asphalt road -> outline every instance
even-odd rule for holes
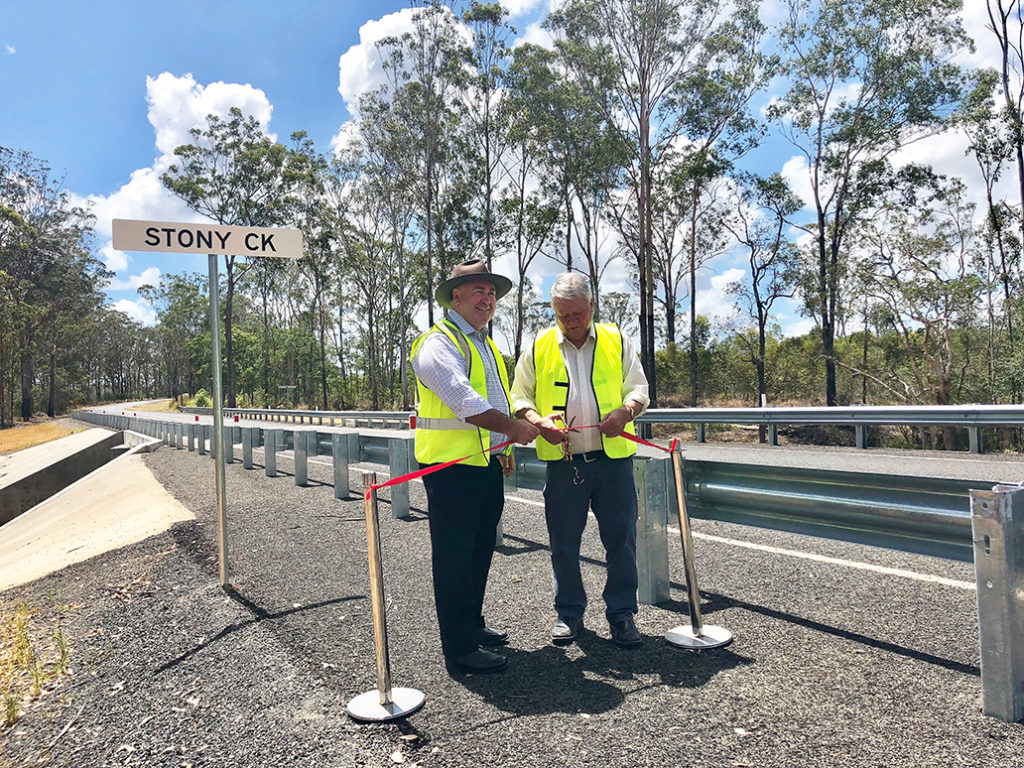
[[[212,460],[163,447],[145,459],[160,482],[198,517],[163,534],[0,594],[4,606],[24,600],[43,605],[59,594],[72,647],[72,677],[11,728],[0,732],[0,765],[145,766],[506,766],[569,765],[634,766],[1024,766],[1024,727],[981,715],[977,616],[971,565],[881,549],[702,520],[693,521],[706,622],[728,628],[736,638],[730,647],[696,654],[672,649],[661,640],[665,630],[687,622],[683,569],[678,546],[671,547],[672,600],[642,608],[637,621],[645,642],[633,653],[613,646],[602,613],[603,557],[594,523],[584,533],[584,578],[591,601],[580,642],[563,650],[549,644],[552,586],[539,492],[519,491],[507,498],[504,545],[495,556],[486,607],[488,623],[511,630],[508,670],[498,675],[450,677],[442,664],[431,595],[423,486],[411,486],[412,518],[390,519],[386,490],[380,508],[393,684],[417,688],[427,696],[424,708],[399,724],[359,725],[344,714],[347,700],[375,686],[362,500],[335,501],[327,464],[310,463],[310,487],[296,489],[293,478],[228,467],[227,483],[231,572],[237,591],[226,595],[218,586]]]

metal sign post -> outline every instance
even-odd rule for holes
[[[229,573],[225,483],[225,463],[220,331],[219,281],[217,260],[219,255],[239,255],[299,259],[302,255],[302,234],[299,230],[189,223],[182,223],[113,219],[113,248],[126,251],[208,254],[213,401],[213,433],[211,451],[215,458],[215,482],[217,514],[220,586],[229,588]]]
[[[376,489],[371,489],[376,482],[376,472],[363,472],[363,479],[366,518],[372,617],[374,633],[377,677],[377,690],[372,690],[354,697],[347,705],[348,714],[356,720],[371,722],[385,722],[406,716],[421,708],[425,700],[424,694],[416,689],[391,687],[390,667],[383,588],[383,574],[381,561]]]
[[[687,594],[691,624],[677,627],[668,631],[665,636],[666,642],[676,647],[692,650],[700,650],[725,646],[732,642],[733,636],[729,631],[721,627],[703,625],[700,606],[700,596],[693,552],[692,535],[685,503],[685,490],[682,457],[677,445],[671,454],[674,473],[680,531],[687,584]]]

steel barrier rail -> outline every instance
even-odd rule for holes
[[[769,427],[769,444],[778,445],[778,429],[780,425],[808,424],[854,426],[856,431],[856,448],[866,448],[866,427],[885,425],[938,426],[967,428],[971,453],[982,452],[980,427],[1024,427],[1024,405],[951,405],[946,406],[866,406],[830,407],[705,408],[651,409],[635,419],[639,424],[667,423],[688,423],[697,424],[697,442],[705,442],[705,425],[710,424],[750,424],[763,425]]]
[[[990,490],[994,482],[746,464],[686,459],[684,466],[687,506],[691,517],[793,532],[970,562],[973,558],[969,494],[974,489]],[[515,487],[542,489],[546,468],[531,449],[516,446]],[[669,497],[669,520],[676,514],[674,498]]]
[[[357,422],[356,426],[372,427],[379,422],[384,428],[408,428],[410,418],[415,412],[375,411],[327,411],[224,408],[223,413],[226,418],[240,417],[253,420],[289,423],[311,423],[324,424],[326,419],[329,426],[334,426],[336,421],[344,422],[348,421]],[[179,411],[183,413],[213,416],[213,407],[179,406]]]
[[[685,463],[686,504],[694,516],[789,531],[974,562],[977,578],[984,712],[1009,721],[1024,718],[1024,644],[1024,559],[1019,552],[1024,541],[1024,486],[1000,486],[993,490],[990,482],[691,460]],[[640,503],[637,555],[641,600],[652,605],[668,599],[667,522],[676,505],[674,494],[668,493],[667,458],[644,457],[634,465]],[[350,470],[350,461],[389,462],[392,477],[410,470],[413,438],[407,433],[391,436],[335,433],[332,445],[336,487],[339,467]],[[173,448],[191,450],[197,430],[199,454],[203,453],[207,426],[92,412],[73,412],[72,417],[111,428],[137,431],[156,436]],[[531,448],[516,446],[517,470],[505,483],[514,487],[536,488],[543,484],[544,466]],[[249,427],[249,445],[261,444],[264,432],[304,434],[307,447],[316,430]],[[393,517],[409,515],[408,486],[394,486],[391,499]],[[305,475],[306,450],[295,453],[297,485],[299,462]],[[237,427],[223,431],[234,443]],[[226,458],[231,456],[228,443],[224,445]],[[348,496],[347,481],[341,497]]]

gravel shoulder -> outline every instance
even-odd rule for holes
[[[728,627],[737,639],[729,648],[695,654],[672,650],[660,639],[667,629],[687,622],[679,542],[670,540],[672,600],[658,607],[643,606],[637,621],[645,643],[633,653],[612,646],[599,599],[604,576],[601,547],[593,520],[584,535],[584,578],[591,601],[580,642],[563,650],[549,644],[551,578],[539,493],[517,491],[505,506],[505,544],[494,558],[487,602],[488,622],[511,630],[508,671],[497,675],[450,677],[441,662],[431,588],[423,486],[411,486],[412,517],[392,520],[385,489],[380,509],[393,683],[425,692],[426,706],[403,722],[371,725],[356,723],[344,712],[347,700],[376,686],[362,500],[334,500],[329,466],[312,464],[309,488],[296,489],[293,478],[228,466],[227,485],[231,571],[234,593],[218,587],[213,464],[209,458],[164,447],[144,459],[159,483],[196,516],[154,536],[0,593],[0,609],[27,601],[43,614],[60,611],[71,650],[71,674],[0,735],[0,768],[19,766],[414,766],[788,766],[1024,766],[1024,727],[982,716],[974,592],[698,539],[697,557],[707,622]],[[893,553],[902,567],[970,581],[969,565]],[[695,531],[728,539],[752,539],[754,529],[694,520]],[[820,541],[767,531],[761,541],[783,548],[809,550]],[[881,560],[880,550],[830,542],[831,556]]]

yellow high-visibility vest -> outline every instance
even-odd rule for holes
[[[490,431],[459,420],[451,409],[417,377],[418,403],[415,436],[415,456],[420,463],[429,464],[450,461],[475,454],[463,464],[487,467],[491,455],[485,452],[490,446]],[[450,339],[467,362],[467,376],[473,389],[486,399],[487,395],[486,378],[482,359],[476,347],[456,325],[444,318],[413,342],[410,358],[414,359],[421,344],[432,333],[443,333]],[[487,342],[493,352],[506,400],[510,403],[509,385],[503,359],[495,344],[489,337]],[[503,452],[510,452],[511,446]]]
[[[570,382],[558,342],[558,329],[553,327],[539,334],[534,343],[534,360],[536,375],[535,400],[539,414],[546,416],[554,412],[565,413],[570,386],[585,386],[587,382]],[[596,341],[590,386],[593,392],[602,418],[611,411],[623,405],[622,389],[623,379],[623,346],[621,333],[615,324],[595,324]],[[626,458],[636,453],[635,443],[623,437],[610,438],[602,435],[603,448],[607,456],[614,458]],[[549,461],[562,458],[561,447],[553,445],[542,439],[537,439],[536,446],[538,458]],[[635,434],[632,422],[627,422],[624,432]]]

